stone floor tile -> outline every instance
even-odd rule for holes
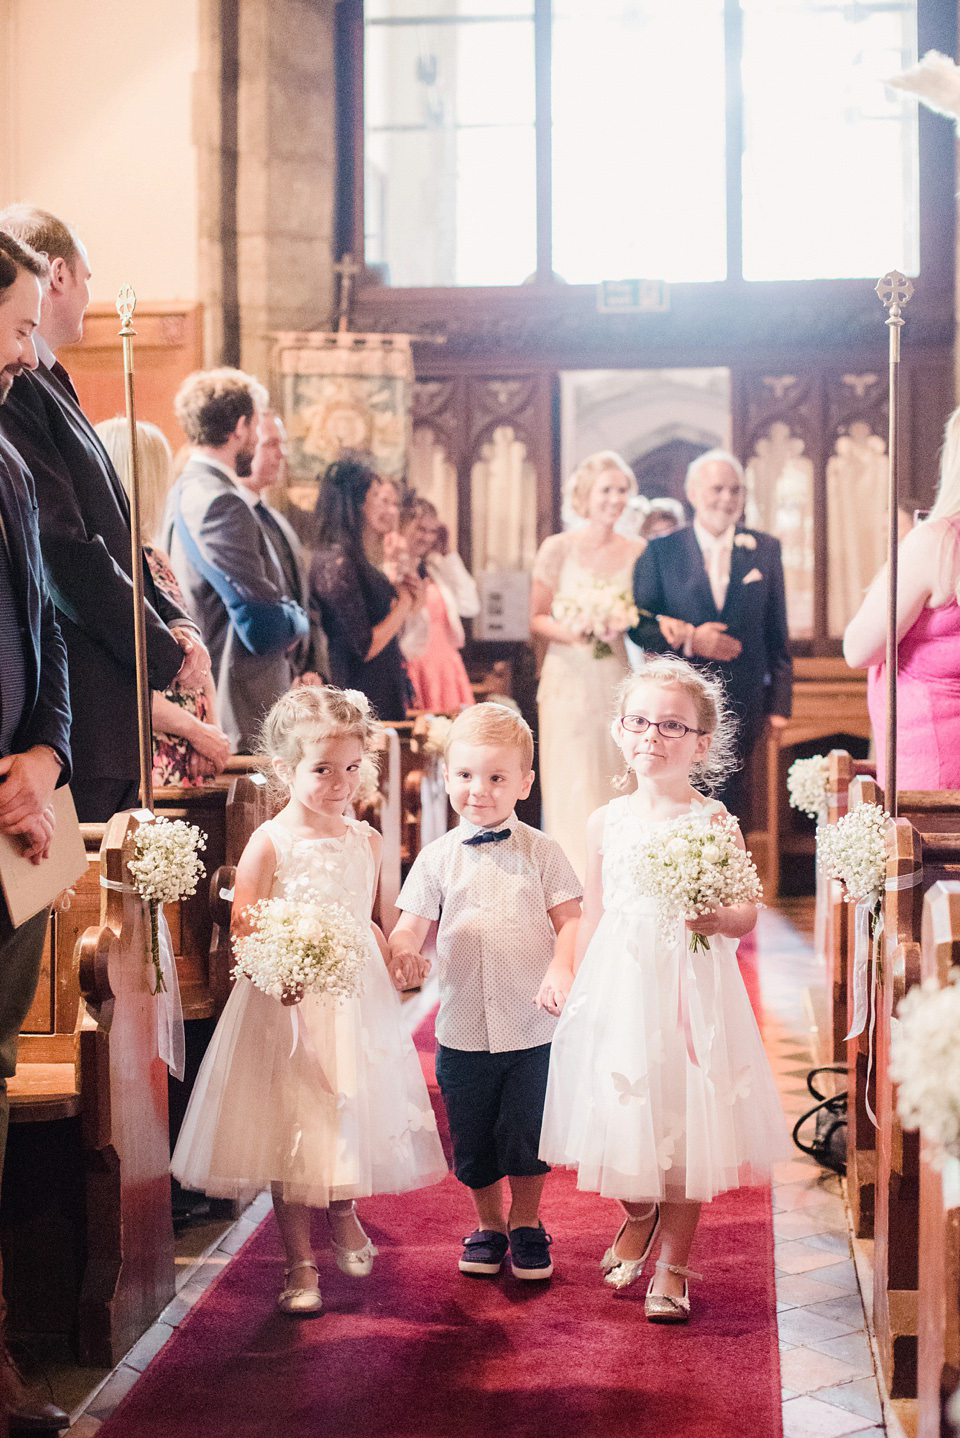
[[[124,1361],[130,1367],[142,1372],[150,1361],[156,1356],[173,1334],[174,1328],[166,1322],[156,1321],[146,1332],[128,1353]]]
[[[864,1376],[860,1371],[848,1364],[809,1347],[798,1347],[781,1355],[781,1381],[794,1391],[808,1394],[823,1388],[835,1386]]]
[[[237,1221],[225,1236],[223,1240],[218,1246],[217,1252],[232,1255],[236,1254],[256,1231],[259,1226],[258,1222],[252,1222],[244,1218]]]
[[[817,1395],[820,1400],[830,1403],[873,1423],[880,1423],[884,1420],[875,1377],[871,1376],[833,1387],[820,1390]]]
[[[816,1314],[808,1307],[796,1307],[787,1310],[778,1317],[778,1333],[782,1339],[795,1344],[815,1347],[822,1352],[829,1351],[823,1346],[831,1340],[841,1339],[850,1334],[850,1326]],[[835,1354],[841,1358],[848,1361],[843,1354]],[[860,1334],[853,1334],[853,1338],[861,1338]]]
[[[96,1418],[88,1413],[83,1413],[77,1421],[65,1431],[63,1438],[94,1438],[102,1424],[102,1420]]]
[[[802,1396],[785,1402],[783,1409],[783,1438],[850,1438],[862,1428],[862,1419],[853,1415],[844,1413],[835,1407],[808,1396]]]
[[[92,1417],[106,1420],[138,1380],[141,1374],[136,1370],[122,1363],[112,1374],[90,1403],[86,1411]]]
[[[859,1286],[855,1267],[852,1259],[819,1270],[817,1276],[824,1281],[844,1293],[849,1294],[859,1293]]]
[[[775,1214],[773,1221],[775,1243],[796,1239],[806,1238],[825,1231],[826,1220],[802,1209],[794,1209]]]
[[[838,1335],[831,1338],[810,1340],[810,1346],[822,1353],[845,1363],[855,1370],[854,1376],[861,1378],[873,1377],[875,1373],[873,1358],[869,1343],[863,1332],[850,1332],[845,1335]]]
[[[856,1293],[814,1302],[810,1305],[813,1312],[838,1322],[847,1323],[850,1331],[862,1331],[864,1327],[864,1316],[862,1300],[858,1289]]]
[[[803,1274],[790,1275],[784,1274],[776,1277],[776,1289],[778,1301],[789,1306],[821,1305],[836,1300],[837,1288],[820,1281],[819,1275],[812,1276]],[[843,1301],[847,1301],[846,1295]]]
[[[822,1171],[812,1158],[801,1157],[796,1159],[791,1159],[775,1165],[773,1169],[773,1179],[776,1184],[796,1182],[802,1182],[818,1175]]]
[[[851,1257],[851,1248],[848,1231],[845,1226],[843,1231],[821,1231],[809,1238],[810,1246],[835,1254],[841,1258]]]
[[[777,1245],[775,1249],[775,1266],[779,1272],[796,1274],[810,1272],[821,1269],[833,1269],[838,1267],[835,1254],[814,1245],[812,1238],[785,1242]]]

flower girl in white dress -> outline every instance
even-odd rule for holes
[[[250,1198],[269,1184],[288,1266],[280,1310],[297,1315],[319,1313],[322,1305],[310,1231],[312,1208],[326,1208],[334,1257],[340,1270],[357,1278],[369,1276],[376,1252],[356,1218],[354,1199],[372,1194],[413,1190],[440,1180],[448,1172],[418,1057],[402,1022],[398,989],[422,977],[398,968],[388,974],[389,950],[370,918],[380,855],[380,836],[368,825],[344,816],[360,784],[361,764],[376,729],[366,698],[355,691],[303,686],[278,700],[264,722],[264,750],[290,797],[284,809],[254,832],[237,866],[232,932],[248,932],[248,911],[258,900],[277,896],[339,904],[368,931],[368,954],[360,995],[342,1000],[313,992],[280,1001],[264,993],[244,975],[238,977],[201,1067],[172,1160],[172,1172],[185,1187],[221,1197]]]
[[[602,1262],[608,1284],[623,1290],[638,1278],[660,1232],[662,1250],[644,1303],[648,1320],[684,1323],[690,1311],[687,1261],[703,1203],[724,1190],[763,1180],[786,1149],[782,1109],[736,958],[737,940],[753,929],[758,913],[753,903],[719,909],[678,923],[671,941],[662,935],[655,901],[638,890],[635,853],[656,828],[690,815],[707,825],[727,811],[691,785],[720,778],[727,764],[731,728],[718,681],[678,659],[654,659],[624,683],[614,734],[629,769],[636,776],[636,790],[596,811],[589,819],[587,880],[573,975],[551,968],[537,1002],[561,1015],[553,1041],[540,1151],[545,1162],[578,1168],[578,1186],[620,1200],[627,1217]],[[710,937],[706,952],[689,949],[693,931]]]

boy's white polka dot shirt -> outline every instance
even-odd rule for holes
[[[440,1004],[436,1027],[437,1040],[447,1047],[470,1051],[506,1052],[549,1043],[557,1020],[535,1006],[534,999],[554,952],[555,934],[548,911],[563,902],[582,897],[582,887],[559,844],[512,815],[494,830],[509,829],[509,838],[475,846],[464,842],[480,831],[463,818],[457,827],[425,847],[417,857],[397,899],[398,908],[427,919],[439,919],[437,954]]]

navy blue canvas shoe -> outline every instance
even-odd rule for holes
[[[554,1271],[549,1249],[553,1238],[546,1233],[541,1222],[537,1227],[518,1227],[511,1230],[509,1236],[512,1274],[518,1279],[531,1280],[548,1279]]]
[[[485,1230],[476,1230],[463,1240],[463,1252],[458,1265],[461,1272],[469,1275],[490,1276],[498,1274],[510,1245],[506,1235],[497,1231]]]

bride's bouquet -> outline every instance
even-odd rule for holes
[[[298,992],[317,993],[338,999],[351,997],[363,991],[362,975],[367,956],[367,932],[343,906],[311,899],[295,900],[277,897],[258,901],[249,909],[250,932],[232,941],[236,957],[234,976],[245,974],[262,992],[279,999]]]
[[[633,858],[633,873],[640,892],[656,899],[661,931],[666,940],[675,939],[677,921],[710,912],[717,908],[749,903],[761,904],[762,890],[758,873],[751,856],[737,843],[738,825],[733,815],[725,815],[708,825],[691,817],[682,817],[663,827],[636,849]],[[690,944],[691,951],[710,949],[708,937],[693,932]]]
[[[552,617],[585,642],[593,642],[593,658],[601,659],[612,654],[611,640],[620,636],[639,622],[639,612],[630,594],[601,579],[597,579],[570,592],[556,596],[552,608]]]

